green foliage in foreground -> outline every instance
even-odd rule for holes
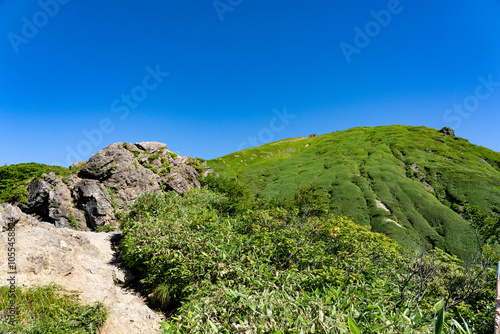
[[[27,202],[27,187],[30,181],[35,177],[39,177],[45,173],[54,172],[58,175],[66,176],[72,173],[70,169],[58,166],[52,166],[34,163],[25,163],[21,164],[0,166],[0,203],[7,202],[16,202],[24,204]]]
[[[10,332],[28,334],[95,334],[102,327],[107,317],[107,311],[102,303],[98,302],[93,305],[81,305],[78,299],[78,293],[65,291],[62,287],[54,284],[44,286],[39,286],[31,287],[26,289],[16,288],[16,305],[18,316],[16,321],[17,325],[14,327],[5,322],[0,320],[0,333]],[[5,286],[0,286],[0,312],[4,312],[6,308],[10,307],[9,287]]]
[[[290,198],[296,189],[312,183],[328,195],[330,202],[338,208],[338,213],[349,217],[359,224],[372,226],[373,231],[383,233],[405,246],[417,249],[422,246],[429,248],[438,247],[464,259],[475,247],[474,233],[468,224],[457,212],[462,202],[467,201],[487,212],[500,212],[500,153],[470,143],[462,138],[442,134],[432,128],[394,125],[379,127],[360,127],[313,137],[287,139],[240,151],[209,161],[209,165],[222,176],[241,179],[253,196],[269,199]],[[383,202],[390,212],[378,207],[377,201]]]
[[[473,275],[468,275],[460,260],[439,250],[421,256],[405,255],[399,245],[381,234],[370,232],[368,227],[361,226],[344,217],[330,215],[318,197],[307,190],[295,196],[295,206],[287,207],[268,205],[257,207],[241,216],[231,217],[220,214],[220,203],[227,200],[221,195],[207,190],[191,190],[184,198],[173,193],[144,195],[136,200],[127,217],[122,221],[123,237],[120,247],[125,264],[139,273],[145,292],[151,293],[157,305],[171,311],[169,320],[162,324],[166,333],[350,333],[355,333],[357,328],[360,333],[433,333],[437,310],[433,306],[441,300],[456,304],[447,310],[450,315],[443,324],[444,328],[456,330],[459,318],[462,326],[467,322],[476,333],[491,333],[491,326],[480,327],[485,317],[492,318],[480,303],[473,304],[475,296],[461,300],[457,294],[467,281],[481,273],[481,268],[471,268]],[[307,213],[324,213],[320,218]]]

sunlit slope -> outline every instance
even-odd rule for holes
[[[237,152],[209,161],[209,165],[222,175],[236,176],[244,180],[252,194],[265,198],[290,196],[297,187],[313,183],[328,193],[333,204],[338,208],[338,212],[354,219],[358,224],[371,225],[374,231],[382,232],[407,246],[433,245],[461,256],[474,245],[473,234],[467,223],[454,210],[465,200],[486,210],[500,211],[500,153],[469,143],[466,139],[440,133],[437,129],[394,125],[373,128],[363,127],[316,136],[288,139]]]

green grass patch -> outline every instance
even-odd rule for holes
[[[28,334],[59,334],[66,333],[71,334],[98,333],[99,329],[103,326],[108,314],[106,309],[102,303],[98,302],[92,305],[83,305],[78,301],[78,292],[68,291],[55,284],[51,284],[44,286],[36,286],[28,288],[16,288],[16,305],[18,316],[16,320],[16,325],[12,326],[4,321],[0,321],[0,332],[4,333],[9,332]],[[3,311],[10,306],[9,291],[9,287],[0,286],[0,311]]]

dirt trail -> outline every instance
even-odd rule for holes
[[[82,292],[80,296],[83,303],[103,302],[108,308],[110,314],[102,332],[103,334],[154,333],[161,328],[159,322],[164,319],[146,305],[144,298],[132,291],[123,288],[114,282],[124,282],[127,272],[117,266],[114,262],[115,253],[112,248],[111,239],[116,233],[101,233],[85,232],[62,228],[56,228],[50,224],[38,221],[29,216],[23,214],[14,208],[14,215],[19,218],[15,228],[16,238],[16,264],[18,269],[17,286],[30,286],[54,282],[61,285],[70,290],[78,290]],[[3,286],[7,277],[7,254],[6,250],[7,234],[4,228],[0,238],[0,278]],[[6,221],[6,213],[0,206],[0,232],[1,230],[1,220]]]

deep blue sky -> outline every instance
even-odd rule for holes
[[[66,165],[76,160],[86,160],[94,153],[113,142],[159,141],[167,143],[170,149],[184,155],[213,158],[250,146],[284,138],[331,132],[359,126],[374,126],[394,124],[421,125],[437,128],[448,126],[473,143],[500,151],[498,130],[500,123],[500,0],[432,0],[308,1],[218,0],[216,9],[212,0],[151,0],[145,1],[117,0],[60,0],[59,8],[54,7],[54,1],[0,0],[0,164],[31,162]],[[349,45],[357,50],[346,58],[342,49]],[[276,110],[283,114],[285,106],[290,118],[276,119]],[[452,106],[465,104],[470,111],[457,112]],[[158,70],[162,73],[156,81],[147,74]],[[372,11],[379,13],[383,24],[376,23]],[[367,32],[370,36],[356,37],[358,31]],[[84,132],[91,133],[89,141]]]

